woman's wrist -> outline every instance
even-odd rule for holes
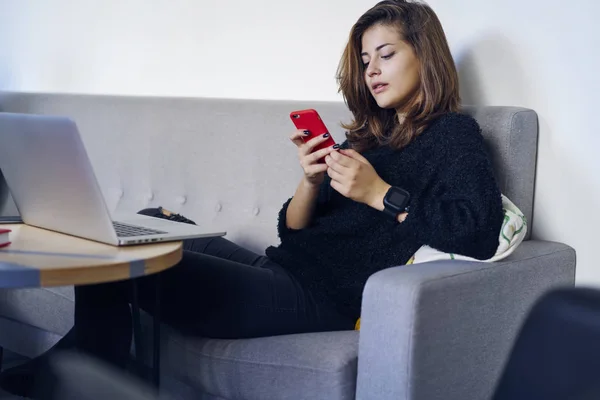
[[[320,183],[315,183],[311,182],[307,179],[304,177],[301,182],[302,185],[305,190],[312,192],[318,192],[320,185]]]
[[[382,212],[383,212],[385,206],[383,200],[388,191],[392,186],[381,180],[381,183],[377,185],[375,189],[372,191],[373,195],[368,204],[370,206]],[[398,214],[397,219],[398,223],[402,223],[406,218],[408,214],[406,212]]]
[[[388,191],[392,186],[382,180],[376,184],[374,190],[371,191],[372,194],[370,199],[368,200],[367,204],[373,208],[383,212],[384,208],[384,204],[383,200]]]

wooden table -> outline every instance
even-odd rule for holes
[[[0,287],[41,287],[99,283],[134,278],[159,272],[172,267],[180,261],[182,256],[182,242],[171,242],[121,247],[116,247],[22,224],[16,225],[0,225],[0,227],[13,230],[9,235],[11,245],[0,249]]]
[[[22,224],[0,225],[0,227],[13,231],[8,235],[12,245],[0,249],[0,288],[45,287],[100,283],[135,278],[156,273],[167,269],[177,264],[182,259],[182,242],[171,242],[121,247],[117,247],[30,226]],[[154,329],[153,376],[158,388],[159,380],[160,348],[160,299],[158,286],[159,280],[157,274],[157,305],[154,317]],[[133,279],[133,301],[132,305],[136,351],[136,358],[141,359],[143,352],[141,346],[141,328],[137,298],[137,281]]]

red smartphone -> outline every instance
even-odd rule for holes
[[[315,151],[335,145],[335,141],[317,112],[315,109],[307,109],[305,110],[300,110],[291,112],[290,117],[297,129],[304,130],[308,130],[310,134],[302,136],[305,143],[306,142],[313,138],[320,136],[326,133],[330,134],[329,138],[317,146],[313,151]],[[324,157],[317,162],[324,163]]]

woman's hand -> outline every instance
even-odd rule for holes
[[[347,150],[343,149],[329,154],[325,160],[328,167],[327,172],[331,179],[331,186],[342,195],[356,201],[364,203],[380,211],[384,210],[383,199],[391,186],[380,177],[368,160],[354,150]],[[401,224],[409,214],[405,212],[398,215],[397,220]]]
[[[391,185],[382,180],[367,159],[354,150],[344,150],[336,152],[330,153],[325,160],[328,167],[327,172],[331,179],[331,186],[342,195],[358,202],[364,203],[378,209],[383,210],[383,198]]]
[[[307,184],[311,186],[318,186],[323,182],[325,172],[328,168],[327,164],[317,162],[322,158],[333,152],[337,149],[332,146],[322,149],[313,152],[314,148],[323,142],[327,140],[328,136],[324,136],[322,135],[314,138],[305,143],[302,138],[306,135],[303,130],[297,130],[289,137],[298,149],[298,157],[301,165],[304,171],[304,178]]]

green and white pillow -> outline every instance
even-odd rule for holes
[[[501,260],[509,256],[518,246],[523,240],[527,231],[527,222],[523,213],[506,196],[502,195],[502,202],[504,210],[504,220],[499,237],[499,245],[495,255],[491,258],[487,260],[480,260],[452,253],[445,253],[425,245],[418,250],[407,264],[412,264],[440,260],[461,260],[487,262],[492,262]]]

